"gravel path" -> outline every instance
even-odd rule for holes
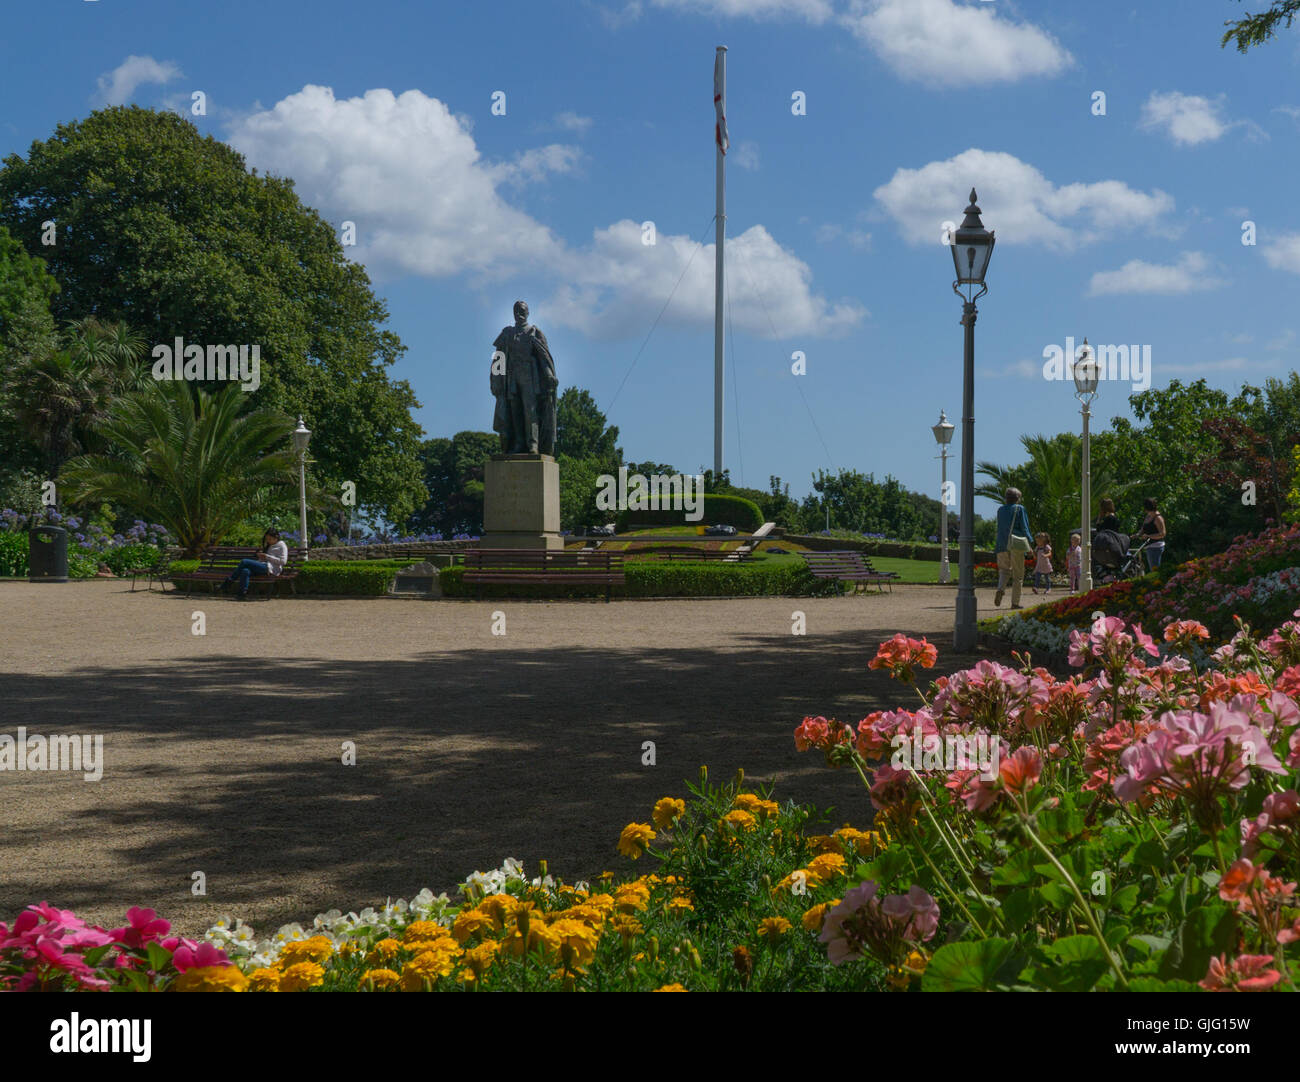
[[[808,713],[856,720],[872,709],[907,703],[912,693],[865,667],[877,644],[897,631],[929,636],[942,651],[936,674],[959,667],[950,651],[953,590],[919,586],[838,599],[667,600],[582,603],[290,599],[240,604],[221,598],[135,592],[116,581],[40,584],[0,581],[0,733],[103,734],[105,773],[97,783],[70,772],[0,772],[0,920],[43,898],[97,921],[119,923],[130,904],[153,906],[184,932],[202,931],[219,913],[241,916],[262,933],[333,907],[358,908],[428,887],[451,892],[468,873],[514,855],[533,870],[539,857],[570,881],[627,864],[614,850],[621,827],[647,819],[657,797],[680,794],[704,762],[719,781],[743,766],[749,779],[776,782],[776,795],[837,807],[834,825],[867,820],[866,799],[857,780],[793,749],[792,729]],[[806,613],[806,635],[791,634],[793,611]],[[641,765],[644,741],[655,743],[656,766]],[[340,762],[346,740],[356,744],[356,766]],[[190,892],[195,871],[206,876],[206,897]],[[192,634],[192,612],[206,615],[206,635]],[[491,634],[495,611],[505,612],[505,636]],[[980,613],[992,612],[992,590],[979,590]]]

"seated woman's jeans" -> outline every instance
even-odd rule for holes
[[[252,575],[270,575],[270,568],[267,563],[249,558],[244,558],[239,564],[229,578],[237,582],[238,592],[242,595],[246,595],[249,590]]]

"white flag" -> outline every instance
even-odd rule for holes
[[[725,114],[726,108],[723,84],[723,53],[719,52],[715,54],[714,88],[715,122],[715,138],[718,146],[724,156],[729,146],[729,139]]]

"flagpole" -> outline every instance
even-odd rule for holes
[[[717,138],[716,144],[715,290],[714,379],[715,402],[714,407],[714,470],[715,482],[720,480],[723,469],[724,387],[724,333],[723,328],[724,300],[725,190],[725,154],[721,138]],[[720,94],[725,110],[726,46],[716,47],[715,70],[715,96]]]

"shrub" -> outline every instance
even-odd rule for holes
[[[298,575],[293,585],[294,593],[311,595],[384,596],[397,570],[408,565],[407,561],[310,561],[300,566]],[[172,560],[168,569],[172,574],[194,571],[200,567],[200,560]],[[282,588],[281,593],[287,593],[287,588]]]
[[[8,532],[0,532],[0,576],[9,577],[25,577],[28,573],[28,538],[26,533]]]
[[[805,566],[784,561],[743,565],[648,561],[625,564],[625,585],[612,587],[611,596],[622,597],[790,596],[833,596],[838,584],[814,578]],[[482,597],[541,598],[604,596],[605,588],[599,585],[585,584],[570,586],[541,584],[535,585],[500,584],[482,587]],[[478,597],[478,588],[463,582],[464,566],[456,566],[439,571],[443,596],[451,597]]]
[[[155,545],[138,543],[128,543],[108,549],[99,554],[98,560],[108,565],[115,575],[123,575],[128,569],[155,566],[162,556],[162,550]]]

